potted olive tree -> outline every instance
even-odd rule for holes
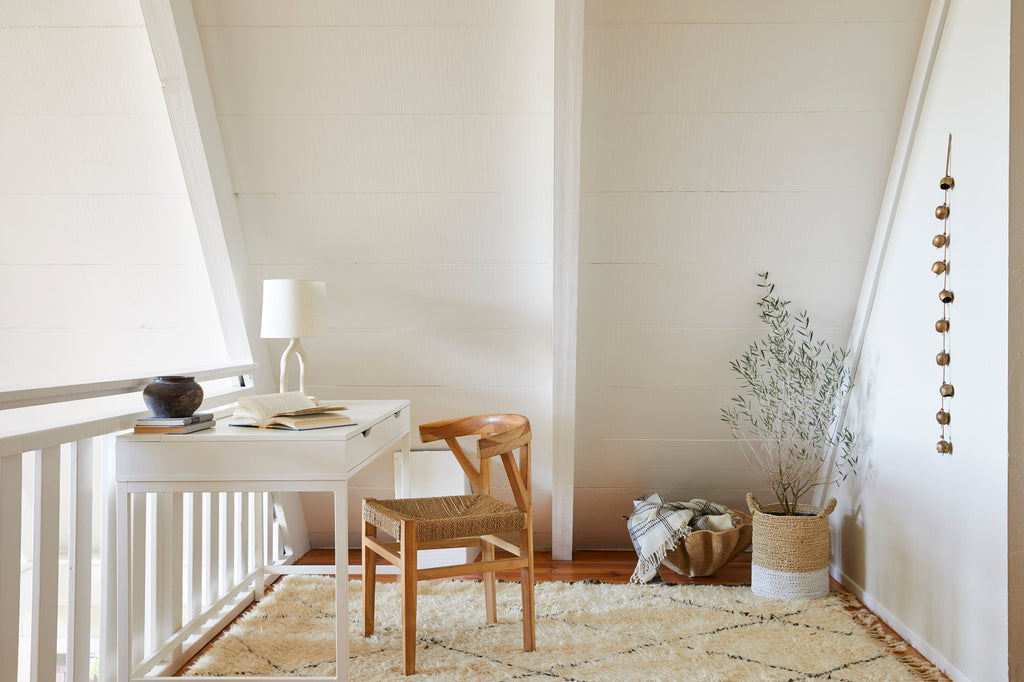
[[[759,317],[768,332],[729,365],[741,381],[742,390],[721,413],[743,449],[751,466],[764,476],[777,501],[763,506],[751,492],[746,497],[753,519],[752,590],[761,596],[786,600],[816,598],[828,594],[829,539],[828,516],[837,504],[833,497],[821,509],[808,505],[812,492],[843,480],[856,469],[857,459],[853,452],[854,434],[840,422],[842,404],[851,386],[850,370],[846,364],[848,352],[814,335],[807,312],[792,313],[789,301],[776,296],[767,272],[759,274]]]

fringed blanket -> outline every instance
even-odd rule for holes
[[[634,509],[627,521],[627,528],[639,560],[630,581],[634,583],[646,583],[655,577],[658,567],[668,553],[693,530],[725,530],[734,526],[734,521],[728,507],[701,499],[694,499],[687,502],[665,502],[658,493],[651,493],[633,501]]]

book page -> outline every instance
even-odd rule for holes
[[[232,418],[232,423],[256,425],[265,427],[273,415],[318,407],[314,401],[300,392],[294,391],[290,392],[239,397],[237,408]]]

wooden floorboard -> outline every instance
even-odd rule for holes
[[[554,561],[550,552],[535,552],[535,574],[537,582],[591,580],[610,583],[628,583],[636,564],[636,554],[630,551],[576,551],[571,561]],[[714,576],[693,578],[681,575],[663,566],[658,570],[662,581],[683,584],[728,585],[733,586],[750,584],[751,553],[745,552],[717,572]],[[334,565],[334,551],[330,549],[313,549],[294,563],[301,565]],[[922,661],[928,660],[908,644],[905,652],[899,655]],[[179,671],[178,676],[182,676],[194,662],[213,645],[216,639],[202,650]],[[519,581],[519,572],[497,573],[498,579],[514,582]],[[359,566],[361,562],[359,550],[349,550],[349,565]],[[396,581],[397,576],[378,574],[378,582]],[[885,632],[899,642],[903,642],[901,637],[882,623]],[[845,591],[842,585],[830,578],[832,589]],[[349,576],[355,580],[360,576]]]

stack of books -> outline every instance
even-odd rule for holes
[[[216,422],[213,418],[213,413],[197,413],[188,417],[154,417],[156,416],[138,418],[135,424],[134,433],[155,434],[176,434],[190,433],[210,428],[214,426]]]

